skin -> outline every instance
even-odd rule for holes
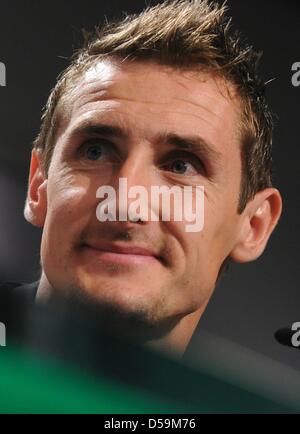
[[[204,72],[185,72],[152,63],[115,63],[103,61],[83,76],[81,82],[69,96],[64,121],[59,131],[48,175],[44,173],[39,153],[33,150],[25,215],[32,224],[43,228],[41,250],[42,276],[37,299],[44,300],[56,294],[72,295],[77,294],[92,300],[104,309],[115,312],[115,325],[153,347],[180,353],[184,351],[215,287],[221,265],[228,256],[238,262],[252,261],[262,253],[281,213],[281,200],[279,192],[272,188],[261,191],[250,201],[242,214],[237,213],[241,181],[241,145],[238,133],[241,109],[239,99],[231,85],[220,78]],[[96,191],[102,184],[117,187],[120,176],[128,179],[128,187],[140,185],[150,191],[151,186],[205,186],[205,212],[204,229],[198,233],[185,232],[185,222],[99,222],[96,217],[97,200]],[[169,140],[165,140],[167,134],[185,137],[201,138],[211,149],[209,154],[180,150]],[[103,136],[78,132],[79,127],[101,124],[121,128],[122,135],[111,134]],[[146,255],[109,252],[111,247],[142,247],[152,252]],[[101,151],[101,158],[96,161],[89,160],[86,150],[92,146]],[[183,169],[178,172],[178,159]]]

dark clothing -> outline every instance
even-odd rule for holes
[[[8,282],[0,285],[0,299],[4,296],[11,296],[15,298],[19,298],[23,300],[28,302],[32,301],[33,302],[36,296],[39,283],[39,281],[35,281],[37,282],[29,283],[30,284],[12,282]]]
[[[7,345],[17,343],[22,343],[27,339],[28,333],[28,329],[30,322],[31,314],[35,304],[34,302],[36,297],[39,281],[28,284],[13,282],[8,282],[0,285],[0,322],[4,324],[6,328],[7,340]]]

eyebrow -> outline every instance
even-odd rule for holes
[[[100,135],[105,137],[109,137],[114,136],[114,137],[123,139],[128,138],[128,134],[120,127],[112,125],[104,124],[99,124],[91,123],[88,121],[82,124],[77,127],[71,132],[71,136],[82,135]]]
[[[179,150],[184,150],[195,153],[205,160],[212,170],[214,166],[221,164],[222,158],[222,153],[216,150],[214,146],[198,135],[181,135],[171,132],[157,134],[154,138],[154,142],[158,144],[169,145]],[[87,136],[91,135],[100,136],[105,138],[114,137],[118,139],[128,140],[130,135],[126,129],[115,125],[96,123],[90,121],[86,121],[74,129],[71,133],[72,137],[79,135]]]
[[[169,144],[175,148],[188,151],[193,152],[201,156],[207,160],[213,162],[217,164],[221,163],[222,153],[216,150],[213,145],[212,145],[198,135],[192,136],[185,136],[179,135],[175,133],[167,133],[158,136],[157,138],[160,143]]]

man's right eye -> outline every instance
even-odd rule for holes
[[[101,157],[102,159],[104,152],[103,147],[102,145],[98,145],[95,144],[86,146],[83,152],[84,156],[89,160],[94,161],[98,161]]]
[[[80,147],[78,151],[80,158],[87,160],[96,162],[105,160],[109,159],[110,161],[113,157],[114,151],[112,148],[112,145],[104,140],[98,139],[94,139],[96,140],[89,141],[85,143]]]

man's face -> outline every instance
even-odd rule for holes
[[[190,313],[200,311],[207,302],[215,285],[221,265],[231,251],[236,240],[240,217],[237,213],[241,180],[241,159],[238,129],[240,110],[238,101],[223,81],[206,73],[184,72],[150,63],[136,63],[116,65],[107,61],[99,64],[86,73],[81,82],[70,94],[68,115],[59,131],[45,187],[47,198],[47,209],[41,248],[42,266],[49,282],[57,292],[78,292],[126,314],[138,315],[152,324],[162,320],[183,317]],[[186,232],[186,221],[98,222],[96,211],[99,201],[95,195],[100,186],[109,185],[118,190],[119,178],[127,178],[128,187],[143,186],[149,191],[152,186],[203,186],[205,190],[205,214],[203,231],[198,232]]]

